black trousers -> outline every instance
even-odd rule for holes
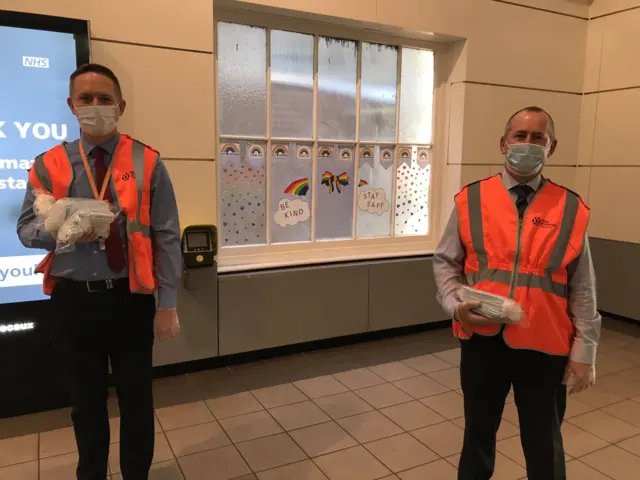
[[[474,335],[468,340],[461,340],[461,380],[464,398],[465,426],[463,449],[460,460],[458,480],[488,480],[493,476],[496,451],[496,436],[501,420],[506,398],[512,385],[520,424],[521,441],[526,461],[528,480],[566,480],[564,452],[560,428],[566,410],[566,388],[562,383],[568,357],[554,356],[534,351],[510,349],[500,335],[489,337]]]
[[[153,295],[136,295],[129,292],[126,283],[119,283],[117,288],[103,292],[89,293],[84,284],[60,280],[51,297],[55,343],[63,357],[72,398],[72,417],[79,454],[77,480],[105,480],[107,476],[110,436],[107,406],[108,388],[108,367],[110,362],[115,380],[121,418],[120,435],[120,464],[124,480],[147,480],[154,452],[154,417],[152,387],[153,320],[155,313],[155,300]]]

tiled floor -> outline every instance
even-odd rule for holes
[[[156,448],[152,480],[294,480],[455,479],[464,425],[462,397],[459,390],[459,352],[447,329],[329,350],[320,351],[156,381],[157,425]],[[606,320],[597,367],[599,376],[596,386],[589,391],[569,399],[567,420],[563,428],[569,480],[637,479],[640,471],[640,326]],[[0,480],[72,480],[77,455],[67,410],[0,420]],[[505,480],[525,478],[524,459],[520,444],[517,413],[510,397],[499,433],[497,466],[494,478]],[[112,451],[110,461],[112,480],[120,479],[118,460],[118,417],[112,419]]]

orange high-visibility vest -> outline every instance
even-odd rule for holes
[[[567,267],[582,252],[590,211],[578,195],[546,179],[529,204],[521,221],[511,196],[498,175],[466,186],[456,197],[460,237],[466,251],[464,270],[467,283],[480,290],[512,298],[519,303],[528,319],[527,324],[505,326],[503,332],[504,341],[512,348],[534,350],[555,355],[569,355],[575,331],[568,311],[568,276]],[[490,336],[500,333],[501,325],[476,326],[453,321],[454,336],[465,340],[474,334]]]
[[[150,220],[150,199],[151,180],[158,156],[158,152],[126,135],[121,134],[113,158],[112,180],[120,210],[126,215],[126,230],[128,242],[128,263],[130,288],[133,293],[153,294],[156,288],[153,260]],[[56,200],[69,196],[69,190],[73,177],[72,165],[65,149],[66,142],[55,147],[36,159],[29,173],[29,180],[32,188],[46,191],[52,194]],[[49,274],[56,253],[50,252],[37,267],[36,272],[44,274],[43,288],[44,294],[51,295],[57,280]]]

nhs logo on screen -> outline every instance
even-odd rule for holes
[[[22,61],[23,67],[38,68],[44,68],[49,69],[49,59],[42,57],[24,56]]]

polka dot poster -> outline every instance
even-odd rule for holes
[[[396,175],[395,222],[395,232],[396,236],[409,235],[424,235],[428,233],[428,203],[430,176],[430,167],[428,159],[428,150],[415,147],[399,147],[398,152],[398,159]],[[417,158],[420,152],[420,159]]]
[[[261,244],[266,243],[266,191],[265,154],[266,144],[262,143],[243,142],[235,143],[222,140],[219,161],[219,169],[221,193],[221,203],[220,207],[221,223],[219,227],[222,247],[230,247]]]

